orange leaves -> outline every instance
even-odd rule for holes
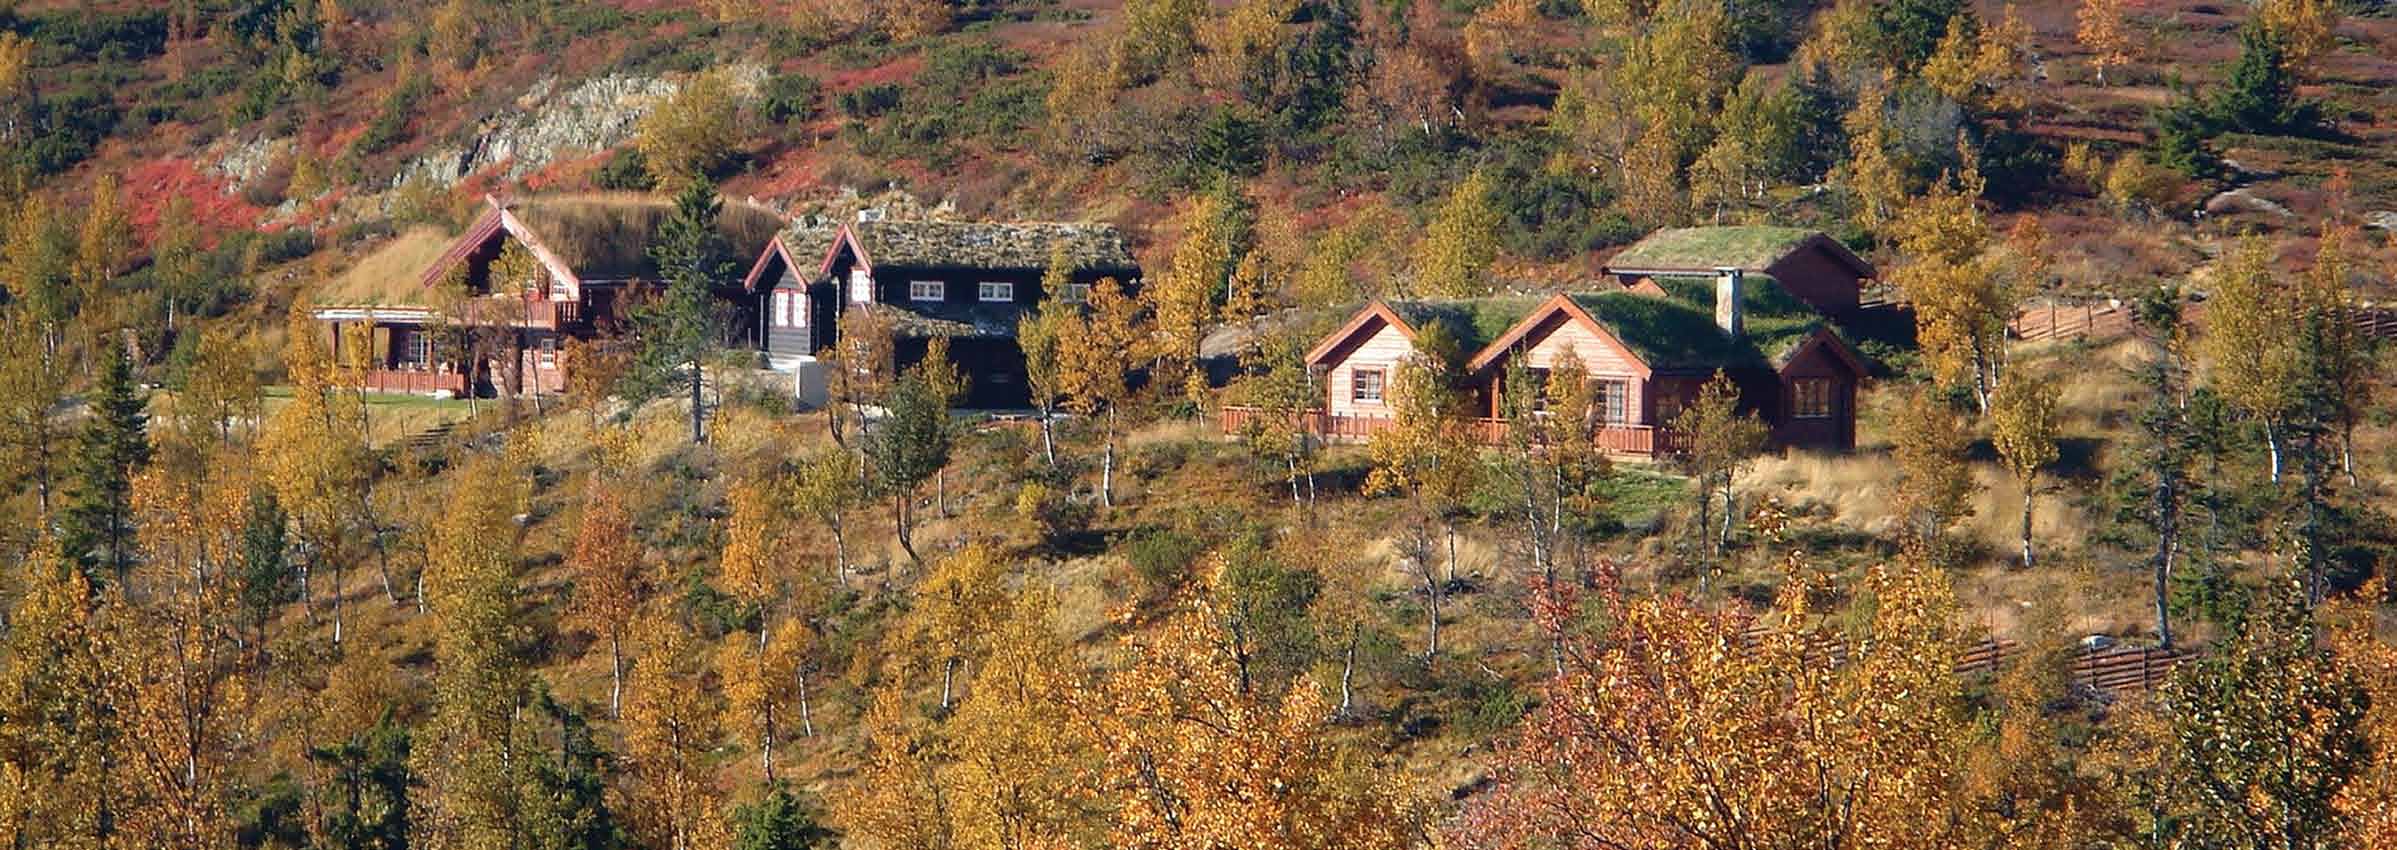
[[[1745,618],[1705,611],[1682,599],[1650,599],[1610,604],[1612,631],[1603,641],[1574,640],[1562,674],[1550,681],[1543,707],[1504,752],[1497,791],[1469,805],[1452,837],[1464,848],[1520,848],[1554,846],[1699,847],[1775,846],[1936,848],[1968,846],[1952,805],[1960,787],[1953,765],[1969,738],[1959,684],[1950,670],[1952,603],[1941,575],[1917,570],[1875,571],[1870,580],[1875,615],[1853,658],[1837,666],[1810,657],[1800,622],[1750,646],[1742,644]]]

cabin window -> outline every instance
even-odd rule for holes
[[[1014,284],[1010,282],[995,282],[985,281],[978,284],[978,297],[981,302],[1012,302],[1014,298]]]
[[[910,281],[909,295],[911,301],[945,301],[945,286],[942,281]]]
[[[870,273],[863,269],[852,270],[850,284],[850,300],[855,303],[870,303],[874,301],[873,288],[873,282]]]
[[[537,361],[540,368],[547,369],[553,369],[557,367],[559,358],[558,339],[554,337],[544,337],[539,341]]]
[[[1360,369],[1353,370],[1351,384],[1352,403],[1381,405],[1384,400],[1385,371],[1381,369]]]
[[[772,313],[774,325],[781,327],[800,327],[805,325],[804,299],[800,293],[792,290],[775,290],[773,297]]]
[[[1092,288],[1092,284],[1085,282],[1071,282],[1066,285],[1062,294],[1063,300],[1069,303],[1084,303],[1088,301]]]
[[[404,333],[401,349],[400,366],[421,368],[430,363],[430,337],[421,331],[408,331]]]
[[[1792,414],[1794,418],[1813,419],[1829,418],[1833,416],[1834,400],[1833,382],[1826,378],[1799,378],[1792,381]]]
[[[1592,402],[1601,423],[1611,425],[1627,424],[1631,422],[1631,383],[1623,379],[1602,378],[1593,382]]]

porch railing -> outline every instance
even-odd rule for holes
[[[457,372],[438,372],[422,370],[390,369],[375,369],[366,371],[363,378],[364,387],[367,391],[400,394],[434,395],[445,391],[456,396],[464,396],[467,388],[465,375]]]
[[[1607,425],[1597,430],[1592,439],[1596,447],[1605,453],[1629,456],[1652,456],[1677,452],[1681,447],[1680,442],[1669,430],[1643,425]],[[1340,443],[1363,442],[1396,424],[1391,418],[1332,414],[1319,409],[1297,414],[1296,427],[1327,442]],[[1247,406],[1223,406],[1218,414],[1221,432],[1228,435],[1239,434],[1261,419],[1279,414]],[[1503,419],[1476,418],[1467,423],[1475,440],[1483,445],[1496,445],[1504,441],[1510,424]]]

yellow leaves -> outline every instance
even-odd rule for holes
[[[655,105],[641,121],[634,143],[644,155],[661,191],[675,191],[722,168],[741,138],[739,102],[729,72],[718,70],[699,74],[685,81],[679,90]]]
[[[2285,51],[2287,66],[2300,74],[2307,73],[2317,58],[2336,44],[2333,32],[2340,15],[2337,6],[2324,0],[2263,0],[2258,5],[2257,14],[2266,29],[2279,38]]]
[[[762,605],[774,600],[783,571],[782,556],[785,549],[780,532],[784,509],[783,500],[771,483],[755,479],[742,479],[733,484],[727,497],[731,515],[727,522],[727,539],[722,552],[719,576],[729,594],[749,605]]]
[[[1974,847],[1973,837],[1953,815],[1961,786],[1955,760],[1973,734],[1951,665],[1954,647],[1953,606],[1943,576],[1924,569],[1875,570],[1868,578],[1874,614],[1845,665],[1808,654],[1803,611],[1751,647],[1742,637],[1746,620],[1707,612],[1678,599],[1647,598],[1611,605],[1605,619],[1615,624],[1607,640],[1575,646],[1563,675],[1551,680],[1541,708],[1503,753],[1504,780],[1492,794],[1468,804],[1455,836],[1468,846],[1545,846],[1545,842],[1634,847],[1735,846]]]
[[[2250,415],[2275,421],[2290,403],[2289,392],[2302,354],[2293,346],[2296,306],[2275,269],[2275,251],[2261,237],[2240,238],[2214,270],[2207,302],[2207,323],[2197,351],[2208,366],[2213,387],[2235,406]]]
[[[2076,12],[2076,38],[2082,47],[2092,52],[2091,64],[2097,70],[2097,81],[2101,86],[2105,84],[2107,69],[2129,64],[2131,46],[2124,17],[2123,0],[2082,0]]]
[[[1977,37],[1968,34],[1969,15],[1958,15],[1950,18],[1947,32],[1920,71],[1925,81],[1950,99],[1981,111],[2017,111],[2025,104],[2019,87],[2027,78],[2030,32],[2009,3],[1998,25],[1981,27]]]
[[[0,98],[10,97],[30,89],[32,62],[32,42],[16,32],[0,33]]]
[[[1859,205],[1856,215],[1857,222],[1867,230],[1879,233],[1890,224],[1905,199],[1903,175],[1888,152],[1891,140],[1885,112],[1887,93],[1894,80],[1886,74],[1880,80],[1867,83],[1861,88],[1856,105],[1842,122],[1850,141],[1850,157],[1835,170],[1832,178],[1856,194]],[[1858,0],[1848,0],[1839,6],[1868,5]]]
[[[1477,169],[1453,187],[1426,230],[1415,250],[1412,294],[1421,297],[1457,298],[1487,295],[1494,289],[1488,275],[1497,253],[1497,235],[1503,221],[1493,204],[1494,189],[1490,176]]]
[[[2058,389],[2053,376],[2017,373],[2006,380],[1994,395],[1991,414],[1992,440],[2000,456],[2017,477],[2028,484],[2040,469],[2058,458]]]
[[[1477,10],[1464,28],[1464,40],[1466,55],[1476,74],[1485,78],[1492,78],[1503,73],[1508,64],[1513,61],[1519,48],[1534,35],[1542,20],[1537,3],[1532,0],[1498,0]]]

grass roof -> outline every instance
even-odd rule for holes
[[[1747,275],[1742,303],[1744,335],[1735,339],[1724,333],[1714,319],[1714,280],[1694,278],[1662,278],[1657,281],[1667,294],[1662,298],[1625,290],[1569,296],[1654,369],[1673,371],[1777,366],[1817,329],[1826,326],[1822,317],[1766,275]]]
[[[1441,325],[1458,342],[1462,356],[1470,357],[1518,323],[1547,299],[1537,296],[1503,296],[1486,298],[1443,300],[1388,301],[1390,308],[1419,332],[1434,324]]]
[[[918,221],[862,222],[851,227],[873,264],[880,266],[1030,270],[1046,270],[1060,248],[1076,270],[1133,273],[1138,266],[1122,233],[1113,225],[1080,223],[1009,223]]]
[[[317,289],[311,301],[321,307],[361,307],[376,306],[427,307],[429,293],[419,283],[423,272],[445,253],[453,238],[438,228],[418,226],[409,228],[374,250],[345,272]]]
[[[673,201],[648,195],[603,193],[529,198],[510,205],[511,212],[583,280],[658,279],[658,269],[647,253],[660,227],[673,211]],[[783,217],[773,211],[743,203],[726,202],[718,217],[717,228],[737,262],[753,259],[785,224]]]
[[[1613,257],[1607,264],[1609,268],[1633,270],[1682,269],[1708,269],[1727,266],[1760,272],[1787,254],[1817,232],[1803,228],[1768,226],[1705,226],[1662,230],[1648,236]]]

